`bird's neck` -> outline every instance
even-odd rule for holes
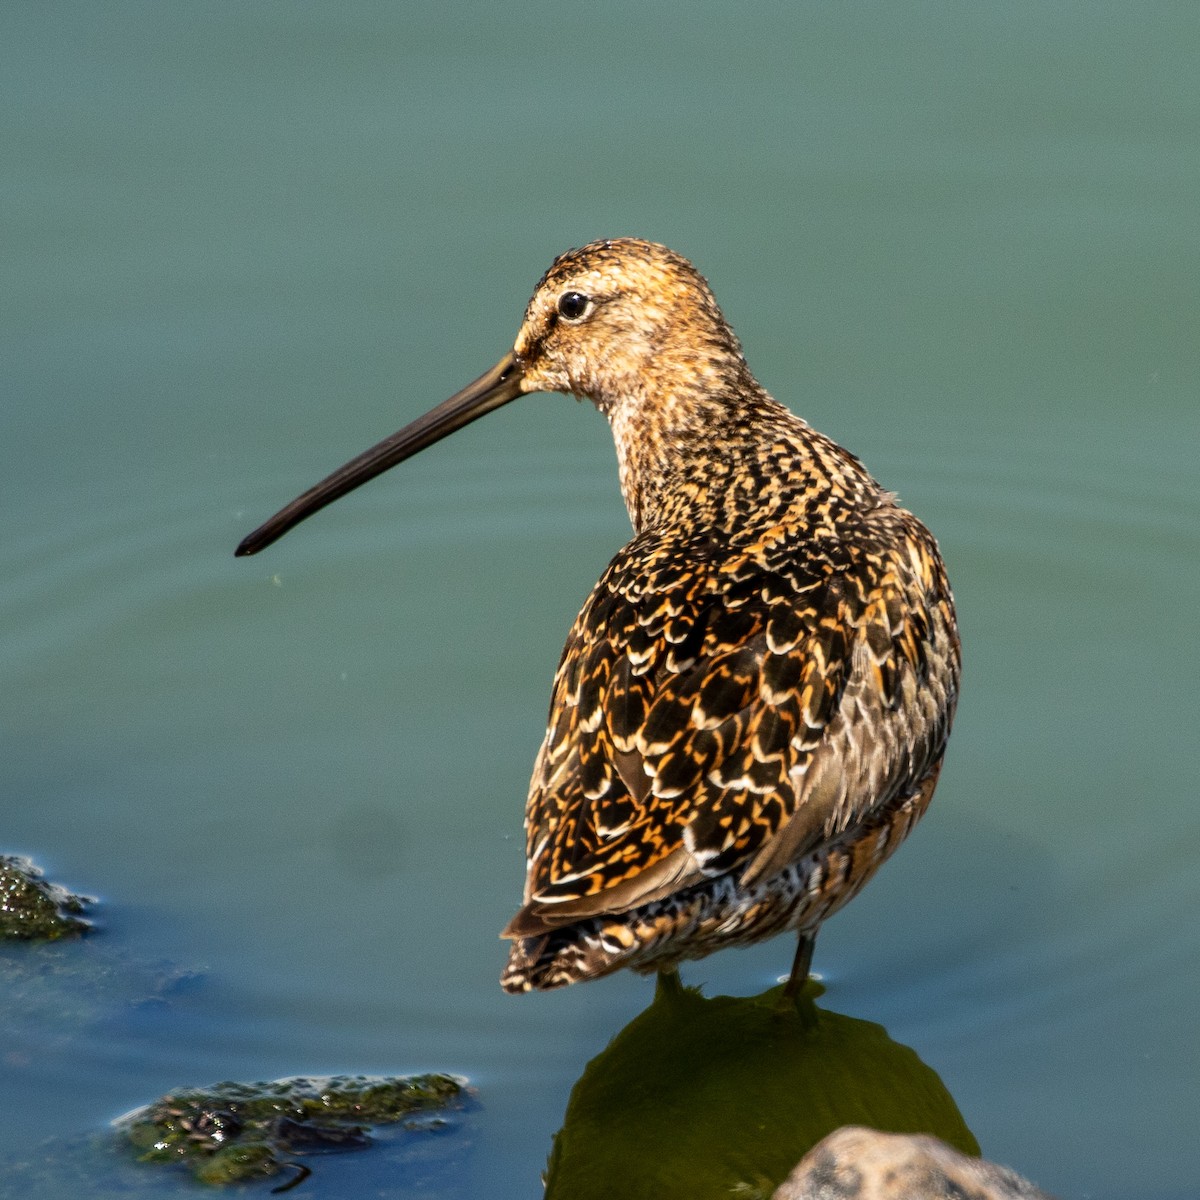
[[[622,494],[636,533],[657,528],[688,530],[732,528],[769,488],[777,490],[778,474],[786,474],[808,453],[810,437],[816,436],[808,425],[774,400],[746,371],[740,378],[725,381],[722,387],[658,391],[652,396],[626,396],[602,408],[611,423],[617,454]]]

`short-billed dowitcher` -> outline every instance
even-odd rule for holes
[[[470,386],[305,492],[243,541],[237,554],[254,554],[329,502],[471,421],[528,392],[561,392],[591,399],[612,424],[623,496],[636,534],[606,568],[570,631],[553,684],[548,727],[535,763],[526,810],[527,873],[523,905],[502,933],[513,942],[501,982],[509,992],[552,988],[626,968],[667,971],[681,961],[792,929],[800,936],[788,991],[806,979],[817,927],[859,890],[923,815],[935,787],[957,698],[960,654],[953,603],[941,558],[931,533],[869,475],[859,460],[775,401],[756,381],[705,280],[688,261],[660,245],[613,238],[561,255],[537,284],[512,351]]]

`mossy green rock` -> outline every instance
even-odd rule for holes
[[[41,872],[27,857],[0,855],[0,939],[29,940],[50,940],[82,934],[91,927],[82,917],[89,901],[43,879]]]
[[[173,1163],[185,1166],[201,1182],[220,1186],[270,1176],[295,1163],[295,1155],[361,1148],[369,1144],[365,1129],[373,1125],[399,1122],[418,1114],[462,1106],[466,1093],[463,1081],[447,1075],[432,1074],[406,1077],[339,1076],[322,1078],[303,1077],[256,1083],[225,1082],[203,1089],[181,1089],[123,1118],[116,1124],[130,1145],[139,1152],[139,1161]]]
[[[783,1005],[778,987],[757,998],[706,997],[676,984],[660,987],[653,1004],[630,1023],[586,1069],[573,1090],[547,1166],[545,1200],[659,1200],[667,1196],[686,1196],[691,1200],[766,1200],[810,1147],[843,1124],[869,1125],[889,1132],[931,1132],[967,1154],[978,1154],[978,1145],[938,1075],[910,1049],[893,1041],[882,1026],[821,1009],[813,1001],[819,990],[813,982],[795,1005]]]

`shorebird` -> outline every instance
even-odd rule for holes
[[[753,376],[708,284],[690,262],[659,244],[624,238],[598,241],[559,256],[537,284],[511,352],[475,382],[301,495],[240,543],[238,555],[254,554],[325,505],[475,419],[529,392],[560,392],[591,400],[610,422],[633,538],[611,561],[574,622],[553,682],[547,731],[535,761],[525,815],[527,872],[522,906],[500,936],[513,941],[500,984],[510,992],[552,988],[624,969],[669,974],[682,961],[792,929],[799,941],[785,993],[803,986],[819,924],[853,897],[906,836],[931,801],[959,693],[960,651],[953,600],[935,539],[852,455],[773,399]]]

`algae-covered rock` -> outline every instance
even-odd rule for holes
[[[784,1005],[779,987],[757,997],[704,996],[669,980],[661,981],[654,1000],[588,1066],[573,1089],[547,1164],[545,1200],[657,1200],[672,1195],[694,1200],[767,1200],[803,1154],[833,1130],[851,1123],[900,1132],[932,1132],[970,1155],[979,1148],[943,1081],[911,1049],[892,1040],[882,1026],[823,1009],[814,1003],[821,989],[811,980],[795,1005]]]
[[[77,936],[90,929],[89,923],[81,917],[91,901],[43,879],[41,871],[27,857],[0,855],[0,938],[26,940],[52,940],[68,936]]]
[[[290,1167],[298,1172],[292,1183],[304,1178],[310,1170],[295,1161],[294,1156],[355,1149],[370,1145],[369,1126],[405,1122],[416,1128],[429,1112],[461,1107],[467,1095],[463,1081],[447,1075],[432,1074],[406,1077],[339,1076],[322,1078],[303,1077],[248,1084],[227,1082],[204,1088],[178,1090],[118,1120],[117,1126],[142,1161],[182,1164],[201,1182],[221,1185],[268,1177]]]

